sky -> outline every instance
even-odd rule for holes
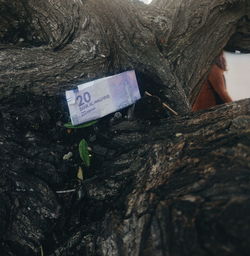
[[[250,98],[250,54],[244,54],[230,53],[228,52],[225,54],[228,66],[228,70],[229,71],[225,72],[225,76],[227,84],[227,88],[230,95],[233,99],[234,100],[238,100],[246,98]],[[140,0],[147,4],[148,4],[153,0]]]
[[[148,4],[153,0],[139,0],[147,4]]]

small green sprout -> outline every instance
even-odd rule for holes
[[[82,139],[79,144],[79,153],[82,160],[85,166],[88,167],[90,166],[90,158],[89,154],[88,145],[85,139]]]
[[[89,167],[90,165],[90,156],[88,148],[88,145],[85,139],[82,139],[79,144],[79,150],[80,158],[82,159],[83,163],[86,167]],[[70,123],[70,122],[63,125],[68,129],[77,129],[89,127],[97,123],[98,121],[99,120],[95,120],[93,121],[92,121],[75,126]]]

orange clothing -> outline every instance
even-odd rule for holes
[[[200,92],[193,105],[192,108],[193,111],[196,111],[209,108],[219,104],[227,103],[228,102],[232,102],[232,98],[229,95],[226,88],[225,80],[224,75],[223,76],[224,71],[216,65],[213,65],[207,79],[202,86]]]

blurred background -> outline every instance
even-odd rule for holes
[[[227,52],[226,51],[225,56],[227,61],[228,69],[228,70],[225,74],[227,85],[227,86],[229,93],[233,99],[233,100],[237,100],[246,98],[250,98],[250,54],[231,53]]]

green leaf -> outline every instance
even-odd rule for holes
[[[85,123],[75,126],[73,125],[69,122],[70,123],[65,123],[64,126],[69,129],[74,129],[85,128],[93,125],[97,123],[99,121],[95,120],[93,121],[92,121]]]
[[[82,160],[85,166],[89,167],[90,165],[90,160],[88,148],[88,145],[85,139],[82,139],[79,144],[79,153]]]

